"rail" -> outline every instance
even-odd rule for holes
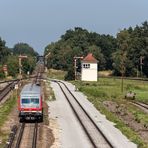
[[[0,103],[6,95],[13,89],[14,89],[14,87],[16,83],[16,82],[13,81],[10,83],[5,87],[1,90],[0,97]],[[18,83],[18,82],[17,81],[17,83]]]
[[[25,123],[22,123],[21,126],[20,130],[17,141],[16,146],[15,148],[20,148],[20,145],[22,138],[25,126]]]
[[[139,102],[137,102],[133,101],[132,103],[141,107],[147,110],[148,110],[148,104],[143,103]]]
[[[34,134],[32,135],[34,135],[32,143],[32,148],[36,148],[37,138],[38,125],[37,121],[35,124],[34,130]]]

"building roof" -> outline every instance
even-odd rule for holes
[[[84,62],[93,63],[97,63],[98,61],[93,57],[92,53],[90,53],[81,61]]]

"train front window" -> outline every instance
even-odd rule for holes
[[[22,99],[22,104],[29,104],[30,103],[30,99]]]
[[[31,101],[32,104],[39,104],[39,99],[37,98],[32,98]]]

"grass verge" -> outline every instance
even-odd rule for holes
[[[44,88],[45,100],[46,101],[52,101],[56,99],[54,93],[53,89],[52,88],[51,86],[50,88],[50,82],[48,81],[45,83],[46,87]]]
[[[2,130],[2,126],[3,126],[8,117],[8,116],[12,110],[14,106],[15,106],[17,101],[16,102],[17,98],[15,95],[12,95],[0,108],[0,139],[2,140],[0,146],[0,147],[4,147],[4,145],[7,139],[8,134],[3,132]]]
[[[49,69],[47,75],[49,78],[55,79],[64,80],[64,79],[66,72],[64,71],[52,69]]]
[[[134,117],[137,122],[142,123],[147,125],[148,121],[148,115],[144,113],[139,109],[138,108],[131,105],[124,99],[125,94],[130,91],[135,91],[133,92],[141,91],[145,93],[137,93],[136,96],[136,100],[147,103],[148,101],[147,97],[148,87],[146,83],[146,82],[137,81],[129,80],[124,80],[124,92],[121,92],[121,81],[120,79],[116,79],[100,78],[98,82],[87,82],[77,81],[73,82],[79,90],[83,92],[94,105],[100,112],[106,115],[107,119],[108,119],[113,122],[116,123],[116,127],[120,129],[124,135],[125,135],[132,141],[137,144],[139,148],[146,148],[148,147],[148,143],[144,142],[138,134],[137,132],[127,126],[123,121],[119,119],[117,115],[111,112],[104,107],[103,104],[104,101],[113,101],[118,103],[119,104],[125,104],[127,107],[128,111],[132,113]]]

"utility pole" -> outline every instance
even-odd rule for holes
[[[140,70],[141,78],[143,76],[143,72],[141,71],[143,71],[143,67],[144,63],[143,65],[144,56],[140,56]]]
[[[139,75],[138,66],[137,64],[137,66],[137,79]]]
[[[75,80],[77,79],[77,70],[76,72],[77,64],[77,59],[83,59],[83,56],[79,57],[76,57],[75,55],[74,60],[74,68]]]
[[[45,56],[45,70],[47,73],[47,65],[48,55],[49,57],[51,53],[50,52],[46,55]]]
[[[122,79],[121,86],[121,90],[123,93],[123,79],[125,70],[124,63],[124,51],[122,49],[121,54],[121,81]]]
[[[124,76],[126,69],[125,65],[126,57],[126,50],[125,49],[127,48],[127,44],[125,43],[121,45],[121,91],[123,94],[123,87],[124,83],[123,85]]]
[[[119,34],[117,34],[117,37],[119,48],[121,51],[121,57],[120,61],[121,59],[120,63],[121,61],[120,66],[121,70],[120,68],[121,77],[122,81],[121,79],[121,91],[123,94],[123,82],[126,69],[126,64],[127,56],[126,55],[128,50],[129,40],[129,35],[128,31],[124,30],[122,32],[121,30]]]

